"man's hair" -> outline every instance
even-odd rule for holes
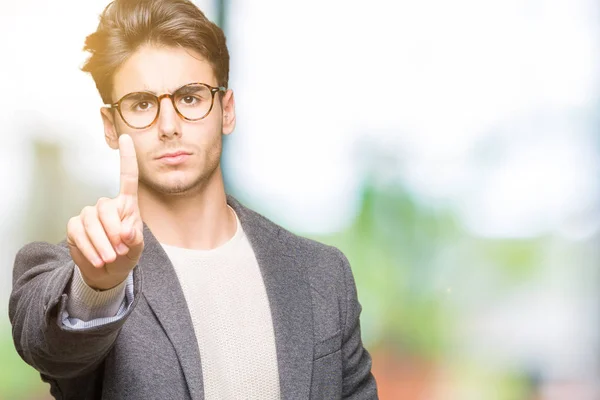
[[[86,38],[84,50],[92,53],[81,69],[91,74],[104,103],[108,104],[114,102],[111,98],[114,74],[123,63],[138,49],[145,44],[181,47],[196,51],[211,64],[219,86],[227,87],[229,75],[229,55],[223,30],[207,19],[203,12],[188,0],[115,0],[108,5],[100,16],[100,20],[97,30]]]

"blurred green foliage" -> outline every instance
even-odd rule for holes
[[[494,369],[471,360],[465,355],[456,358],[453,347],[459,324],[464,323],[464,304],[473,300],[484,303],[495,295],[494,288],[499,295],[521,285],[533,282],[543,265],[544,252],[549,244],[543,239],[498,239],[473,236],[456,219],[456,212],[452,209],[427,205],[400,186],[382,188],[367,184],[363,192],[362,205],[355,220],[347,229],[330,235],[312,235],[313,239],[338,247],[348,257],[354,273],[363,310],[361,321],[364,340],[369,348],[394,353],[400,358],[432,362],[442,369],[453,359],[454,383],[486,392],[486,399],[529,399],[532,385],[527,371]],[[488,387],[497,387],[492,391],[476,384],[485,381]],[[484,284],[487,275],[490,287]]]
[[[365,341],[378,345],[397,346],[405,352],[413,352],[426,357],[434,357],[440,353],[444,345],[445,332],[452,319],[448,317],[439,299],[440,295],[434,285],[436,251],[443,242],[457,233],[457,227],[450,214],[425,209],[406,191],[399,187],[387,188],[383,190],[368,185],[363,192],[362,206],[356,219],[348,229],[332,235],[312,237],[317,240],[338,247],[349,259],[356,279],[360,300],[364,310],[361,317]]]

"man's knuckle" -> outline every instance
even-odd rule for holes
[[[101,212],[104,212],[109,208],[111,203],[111,199],[105,197],[102,197],[97,201],[96,208],[99,213]]]
[[[67,223],[67,231],[69,232],[74,230],[78,224],[80,220],[80,217],[78,216],[74,216],[69,219]]]
[[[88,219],[89,218],[93,215],[96,214],[96,208],[92,206],[85,206],[82,210],[80,216],[82,220]]]
[[[94,227],[94,223],[97,218],[97,215],[89,213],[82,218],[82,224],[84,228],[86,231]]]

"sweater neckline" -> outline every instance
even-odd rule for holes
[[[215,248],[211,249],[192,249],[159,243],[169,255],[172,254],[181,257],[187,258],[191,257],[195,258],[199,257],[214,256],[228,251],[238,243],[243,235],[243,231],[240,220],[235,210],[228,205],[228,206],[235,216],[236,220],[236,230],[234,235],[227,241]]]

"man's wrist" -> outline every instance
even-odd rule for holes
[[[86,286],[95,291],[100,292],[111,290],[121,285],[123,285],[127,278],[128,274],[122,276],[108,275],[105,279],[98,281],[94,281],[89,279],[79,270],[81,278],[83,282]]]
[[[69,316],[78,318],[84,321],[88,321],[97,318],[115,316],[125,296],[126,284],[126,279],[119,284],[106,290],[99,290],[88,285],[85,281],[78,266],[76,264],[68,294],[67,309]]]

